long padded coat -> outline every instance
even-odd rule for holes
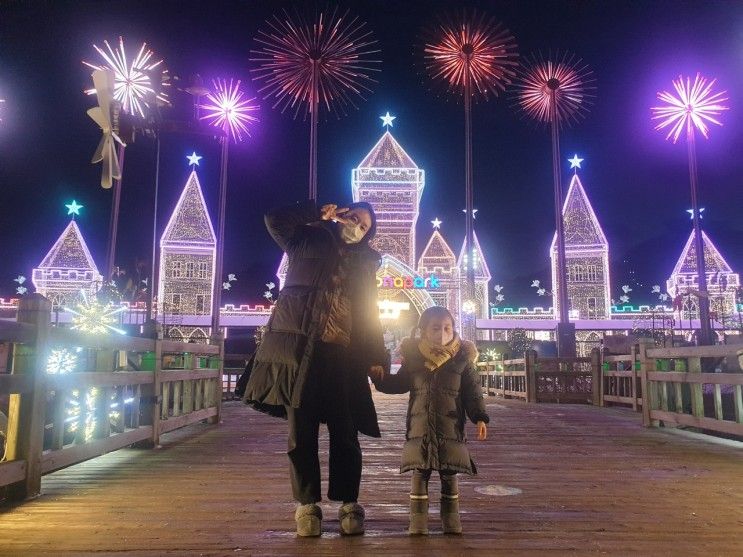
[[[320,220],[320,212],[314,203],[305,203],[279,209],[266,215],[265,220],[268,232],[289,257],[286,281],[269,320],[261,343],[256,353],[252,372],[243,399],[260,407],[269,405],[280,412],[283,406],[300,407],[315,344],[320,338],[327,322],[330,305],[330,286],[341,257],[349,257],[348,281],[352,312],[352,326],[349,350],[350,357],[348,382],[349,404],[357,431],[378,438],[380,433],[367,376],[370,365],[389,366],[389,356],[385,348],[377,310],[376,274],[381,256],[367,245],[374,231],[372,229],[360,244],[346,245],[340,240],[336,223]]]
[[[386,374],[383,380],[374,384],[378,390],[391,394],[410,392],[406,428],[406,439],[403,449],[401,472],[417,469],[427,469],[475,474],[476,468],[467,448],[464,427],[467,416],[474,423],[481,421],[489,423],[474,362],[477,357],[477,351],[473,343],[463,340],[461,350],[443,365],[432,371],[424,367],[424,359],[418,348],[418,339],[404,339],[401,348],[403,364],[396,375]]]

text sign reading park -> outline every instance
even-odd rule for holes
[[[436,289],[440,288],[440,284],[439,279],[433,274],[426,278],[418,276],[398,276],[394,277],[390,276],[377,277],[377,287],[387,289]]]

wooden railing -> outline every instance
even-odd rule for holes
[[[158,446],[161,434],[203,420],[217,424],[220,418],[223,341],[216,344],[194,344],[163,340],[161,334],[155,339],[110,335],[93,335],[50,326],[51,303],[43,297],[35,295],[21,300],[17,322],[0,321],[0,340],[13,344],[12,373],[0,375],[0,398],[8,397],[8,422],[4,461],[0,463],[0,488],[7,485],[6,494],[9,499],[25,499],[39,494],[43,474],[134,444],[145,447]],[[78,359],[77,372],[48,374],[47,363],[52,350],[66,349]]]
[[[478,364],[484,393],[511,398],[516,398],[531,402],[582,402],[592,404],[599,404],[600,366],[598,349],[594,349],[590,357],[578,358],[537,358],[536,352],[532,351],[527,352],[524,358],[505,360],[499,366],[497,362],[483,362]]]
[[[643,425],[688,426],[719,433],[743,436],[743,372],[716,372],[716,363],[725,358],[733,359],[740,357],[743,352],[735,346],[718,345],[697,347],[661,348],[641,346],[639,350],[642,390],[646,402],[643,406]]]
[[[631,354],[623,355],[603,356],[600,392],[600,405],[605,406],[609,403],[615,405],[630,405],[636,412],[642,404],[642,391],[640,383],[639,364],[637,352],[638,348],[633,346]]]

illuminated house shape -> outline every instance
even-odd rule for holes
[[[491,276],[488,266],[478,240],[477,234],[473,231],[473,260],[475,280],[475,292],[476,316],[480,318],[487,318],[489,315],[489,299],[488,286]],[[457,262],[457,266],[460,274],[460,282],[463,286],[466,279],[469,261],[466,251],[466,237],[462,245]]]
[[[437,305],[443,306],[450,310],[454,316],[459,313],[459,299],[460,275],[456,256],[444,238],[438,230],[434,230],[420,257],[418,265],[418,274],[423,277],[433,275],[439,278],[442,290],[431,292],[431,296]]]
[[[412,269],[416,265],[415,228],[419,213],[419,204],[425,184],[424,171],[419,168],[387,130],[357,168],[352,170],[352,193],[354,202],[363,201],[370,203],[374,208],[377,218],[377,234],[370,245],[382,253],[391,255]]]
[[[735,312],[735,291],[740,285],[740,279],[739,274],[734,272],[704,231],[702,231],[702,237],[705,261],[707,286],[710,303],[710,310],[716,313],[718,319],[732,316]],[[672,298],[681,295],[698,292],[695,235],[693,229],[670,276],[666,283],[667,291]],[[698,306],[695,296],[688,296],[683,301],[684,318],[698,317]]]
[[[160,245],[161,249],[159,272],[159,310],[163,317],[163,323],[178,323],[178,315],[210,315],[211,311],[216,253],[216,237],[196,172],[192,171],[161,238]],[[196,341],[203,340],[208,336],[203,329],[179,327],[176,335],[171,332],[170,336]]]
[[[38,267],[33,269],[32,276],[32,281],[38,293],[48,298],[54,305],[61,306],[69,304],[75,300],[82,289],[90,296],[94,296],[102,284],[103,278],[94,262],[80,230],[76,222],[72,219]]]
[[[580,319],[609,319],[611,306],[609,264],[608,257],[609,245],[579,178],[576,172],[571,181],[565,200],[562,211],[564,225],[567,275],[567,293],[573,315]],[[553,291],[557,293],[557,238],[555,233],[550,249]],[[554,299],[555,316],[559,315],[559,299],[555,294]]]

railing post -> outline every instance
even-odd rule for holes
[[[639,346],[641,386],[643,401],[642,407],[643,425],[648,428],[652,425],[650,417],[651,413],[651,408],[653,404],[653,398],[647,375],[648,371],[654,371],[655,369],[654,363],[651,363],[647,356],[647,345],[643,344]]]
[[[696,417],[704,417],[703,388],[701,383],[692,383],[690,386],[692,415]],[[702,366],[701,364],[702,358],[698,357],[690,357],[687,361],[687,371],[691,373],[702,373]]]
[[[638,401],[637,376],[638,376],[636,363],[639,361],[638,350],[637,345],[633,345],[630,352],[631,358],[631,365],[632,375],[631,380],[630,391],[632,399],[632,407],[633,411],[638,411]]]
[[[214,334],[212,342],[217,343],[219,347],[218,368],[218,378],[215,386],[213,395],[214,399],[213,401],[216,407],[217,411],[216,415],[208,419],[206,423],[213,424],[219,424],[221,421],[222,397],[224,366],[224,336],[220,330]]]
[[[34,345],[15,345],[13,358],[14,366],[13,373],[32,375],[32,391],[24,394],[11,394],[9,402],[8,435],[6,442],[6,460],[26,460],[26,477],[24,481],[11,485],[8,491],[9,499],[20,500],[36,497],[40,494],[41,480],[41,463],[45,426],[45,410],[46,394],[45,363],[48,356],[48,342],[52,303],[38,293],[20,299],[17,316],[18,322],[36,325],[36,335]]]
[[[591,351],[591,357],[592,381],[593,385],[592,389],[593,393],[593,405],[597,406],[601,405],[603,382],[602,384],[603,374],[601,366],[601,356],[599,348],[593,348]]]
[[[152,382],[150,383],[141,385],[141,395],[139,399],[139,413],[138,426],[152,425],[152,434],[150,439],[146,439],[135,445],[140,448],[158,448],[159,446],[162,394],[161,380],[162,362],[162,349],[163,333],[162,326],[157,324],[155,331],[154,361]]]
[[[526,375],[527,398],[527,402],[538,403],[538,392],[537,394],[538,387],[536,375],[536,361],[537,353],[533,350],[528,350],[524,356]]]

